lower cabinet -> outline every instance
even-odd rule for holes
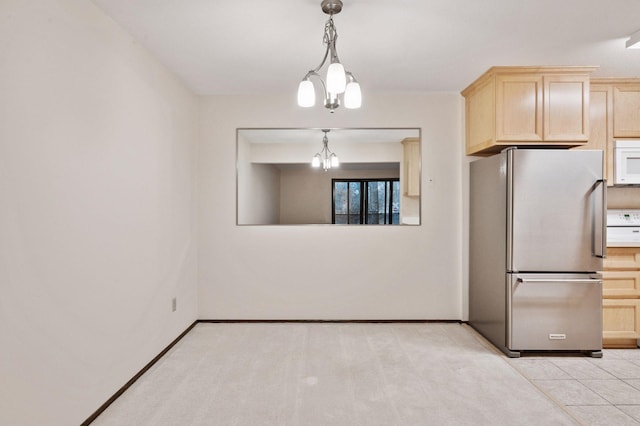
[[[603,308],[603,347],[608,348],[636,348],[640,337],[640,247],[609,247],[607,251],[607,257],[604,261]]]
[[[640,300],[626,299],[603,299],[603,345],[607,348],[635,348],[637,344],[638,334],[640,331]]]

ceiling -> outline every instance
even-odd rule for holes
[[[625,49],[624,43],[630,34],[640,29],[640,0],[344,0],[344,10],[333,18],[339,34],[337,45],[341,60],[360,82],[365,98],[367,92],[405,92],[460,91],[492,65],[598,65],[594,77],[640,77],[640,49]],[[322,38],[326,15],[321,11],[320,0],[250,0],[232,1],[210,0],[92,0],[198,94],[294,93],[306,72],[319,64],[324,53]]]

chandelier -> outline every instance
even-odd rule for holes
[[[323,12],[329,15],[329,20],[325,23],[323,42],[326,46],[326,50],[320,65],[307,73],[299,85],[297,98],[299,107],[311,107],[315,105],[315,88],[310,78],[315,76],[321,83],[324,99],[324,105],[332,113],[341,105],[341,97],[345,107],[350,109],[361,108],[361,93],[360,86],[351,72],[347,71],[340,62],[336,48],[337,31],[333,21],[333,15],[339,13],[342,9],[343,4],[341,0],[322,0],[321,7]],[[326,81],[317,73],[326,63],[329,58],[329,64],[326,75]]]
[[[331,130],[327,129],[323,129],[324,134],[323,139],[323,147],[321,151],[313,156],[311,164],[313,168],[317,168],[321,166],[325,172],[329,169],[334,168],[339,166],[339,160],[337,155],[331,151],[328,147],[328,140],[327,133]]]

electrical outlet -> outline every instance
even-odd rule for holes
[[[175,312],[177,309],[177,299],[175,296],[172,300],[172,312]]]

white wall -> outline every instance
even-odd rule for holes
[[[312,169],[308,166],[303,168],[285,169],[281,171],[280,184],[280,224],[332,224],[332,179],[352,179],[399,178],[399,164],[397,169],[375,170],[368,169],[358,170],[350,170],[342,168],[326,170],[326,172],[321,169]]]
[[[272,165],[266,164],[254,164],[250,162],[251,154],[251,145],[239,133],[237,144],[237,224],[279,224],[280,210],[280,171]],[[229,208],[221,203],[218,208]]]
[[[199,319],[461,319],[463,314],[462,276],[463,272],[462,203],[462,135],[461,96],[455,93],[409,94],[367,94],[361,110],[343,110],[330,114],[322,108],[302,109],[295,106],[295,88],[291,93],[267,96],[210,96],[203,99],[201,144],[199,154]],[[422,127],[422,225],[418,227],[298,226],[235,226],[235,136],[237,127],[301,127],[330,128],[353,127]],[[331,279],[319,268],[320,264],[332,266]],[[229,208],[219,209],[221,203]]]
[[[93,4],[85,0],[3,0],[0,6],[0,425],[69,425],[81,423],[139,370],[196,319],[196,154],[199,125],[199,101]],[[171,297],[178,297],[178,312],[171,313]]]
[[[403,156],[403,146],[399,143],[356,143],[343,142],[341,143],[329,143],[330,149],[338,155],[341,163],[369,163],[402,162]],[[251,143],[251,161],[255,163],[270,163],[274,164],[299,163],[309,163],[314,154],[322,150],[322,144],[296,143]]]
[[[237,171],[237,199],[236,203],[237,215],[237,223],[253,223],[253,214],[251,186],[252,186],[250,157],[251,155],[251,147],[248,141],[239,134],[237,137],[237,155],[236,163]]]
[[[249,191],[251,198],[251,204],[249,208],[250,216],[249,221],[243,223],[256,224],[278,224],[280,220],[280,208],[281,190],[280,179],[281,175],[276,166],[267,164],[250,164],[249,166],[251,173],[251,187]]]

